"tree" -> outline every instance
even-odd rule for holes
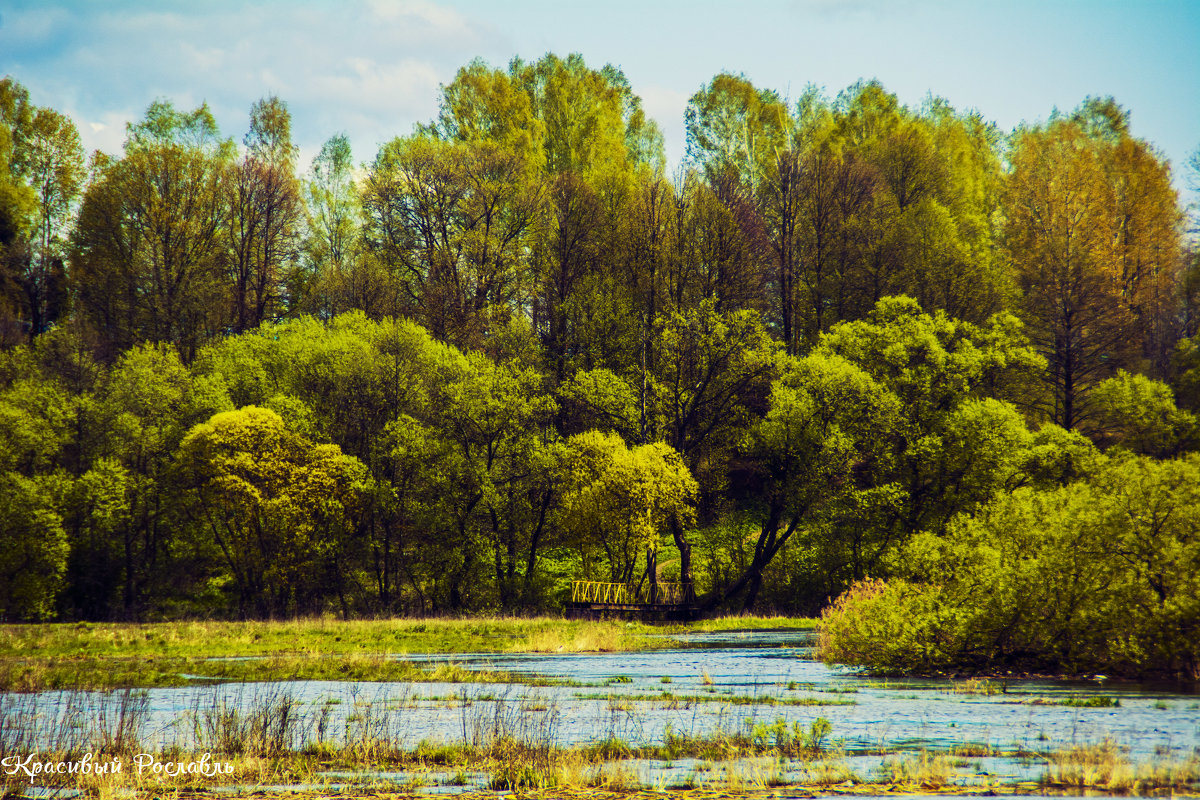
[[[31,123],[32,109],[26,88],[6,76],[0,83],[0,344],[13,345],[27,339],[27,332],[24,328],[24,301],[21,277],[29,256],[30,225],[36,206],[35,194],[24,178],[24,161],[22,149],[24,133]]]
[[[1200,443],[1197,439],[1200,430],[1196,417],[1190,413],[1177,408],[1171,388],[1161,382],[1121,370],[1114,376],[1099,383],[1093,393],[1098,412],[1090,432],[1103,443],[1118,444],[1136,453],[1162,458],[1180,455],[1184,449],[1193,449]]]
[[[704,601],[708,607],[742,596],[744,609],[752,609],[762,584],[764,569],[803,525],[818,518],[847,493],[857,488],[854,478],[857,471],[871,471],[887,455],[885,445],[899,412],[899,403],[863,371],[839,356],[816,353],[791,362],[772,388],[768,414],[746,434],[743,464],[735,466],[734,481],[758,530],[751,561],[732,585],[717,590]],[[886,502],[899,488],[887,484],[878,487],[879,502]]]
[[[138,619],[175,591],[195,589],[196,584],[181,578],[171,554],[180,552],[183,523],[177,498],[179,489],[170,472],[176,450],[190,427],[231,406],[222,383],[205,376],[193,376],[181,361],[176,349],[172,345],[143,343],[122,353],[97,388],[93,402],[80,409],[82,427],[98,429],[104,437],[93,445],[77,501],[111,506],[80,524],[75,536],[92,562],[86,567],[92,578],[112,591],[75,598],[85,616]]]
[[[532,174],[540,172],[545,162],[545,139],[546,123],[534,115],[531,96],[511,75],[491,68],[477,59],[458,71],[453,82],[443,87],[438,120],[427,129],[446,141],[489,143],[495,144],[515,154]]]
[[[252,406],[220,413],[190,431],[179,447],[179,467],[195,492],[190,511],[201,520],[234,581],[239,614],[267,616],[316,606],[329,595],[339,595],[343,611],[347,610],[344,593],[321,584],[321,566],[337,559],[368,490],[368,475],[359,460],[344,455],[336,445],[315,445],[286,428],[278,413]]]
[[[524,165],[517,155],[489,142],[445,143],[421,135],[395,140],[381,149],[364,186],[365,239],[368,250],[394,275],[403,309],[424,323],[436,337],[464,347],[482,347],[489,332],[501,326],[523,301],[528,288],[527,241],[541,203],[539,187],[524,180]]]
[[[474,571],[489,556],[501,605],[508,609],[531,600],[539,558],[549,538],[549,524],[562,490],[553,478],[561,452],[544,433],[556,408],[552,398],[542,388],[540,374],[515,364],[495,363],[480,353],[460,354],[446,347],[438,378],[431,382],[430,405],[422,413],[447,446],[447,456],[428,478],[435,485],[443,520],[447,522],[453,567],[447,576],[451,608],[462,608]]]
[[[532,324],[540,336],[548,366],[556,384],[560,384],[567,378],[575,359],[582,349],[579,331],[570,313],[570,305],[586,284],[587,278],[598,276],[601,266],[601,228],[604,223],[602,207],[594,190],[576,173],[563,173],[548,186],[548,223],[539,226],[535,235],[533,260],[536,282],[533,295]]]
[[[1173,285],[1178,258],[1177,211],[1165,168],[1121,127],[1111,128],[1112,114],[1100,114],[1101,121],[1059,120],[1019,133],[1011,156],[1012,170],[1003,196],[1006,216],[1005,245],[1024,291],[1023,314],[1034,342],[1050,363],[1046,395],[1037,405],[1050,418],[1067,428],[1086,427],[1096,411],[1089,395],[1093,386],[1123,366],[1135,366],[1148,351],[1161,366],[1164,310],[1168,285]]]
[[[71,119],[49,108],[33,107],[24,88],[7,77],[0,85],[0,302],[9,305],[10,325],[20,325],[30,338],[39,334],[66,312],[67,297],[64,237],[84,176],[82,147]]]
[[[245,138],[248,153],[232,168],[229,184],[230,217],[227,229],[234,304],[232,315],[234,330],[238,332],[254,327],[280,309],[283,303],[282,282],[299,254],[299,228],[302,210],[298,184],[294,176],[295,149],[290,139],[290,116],[284,103],[274,96],[256,102],[251,111],[251,127]]]
[[[765,568],[790,539],[798,538],[805,561],[791,578],[796,583],[792,599],[818,608],[853,581],[886,572],[896,549],[919,531],[942,531],[955,515],[989,501],[995,492],[1027,482],[1035,439],[1014,407],[991,396],[1004,394],[1013,381],[1042,364],[1023,339],[1018,321],[1002,314],[982,328],[938,314],[926,314],[908,297],[883,299],[865,320],[836,324],[808,357],[794,361],[773,385],[768,415],[751,429],[731,479],[742,513],[759,527],[754,557],[741,576],[712,601],[730,600],[744,590],[744,603],[753,603]]]
[[[351,146],[345,134],[337,134],[328,139],[311,162],[309,176],[302,186],[307,225],[304,247],[306,258],[305,270],[294,271],[289,277],[288,293],[292,303],[298,310],[330,316],[360,306],[361,293],[354,291],[358,238],[361,221],[358,207]]]
[[[70,409],[67,394],[53,382],[23,377],[0,389],[0,615],[9,620],[40,620],[52,616],[66,570],[69,547],[62,520],[62,501],[67,479],[54,469],[70,438]]]
[[[647,562],[646,573],[653,588],[657,582],[657,557],[660,532],[672,518],[679,519],[685,527],[690,521],[697,488],[694,480],[674,450],[661,442],[629,449],[618,435],[589,432],[571,438],[568,442],[567,495],[564,501],[563,523],[570,531],[582,557],[584,574],[591,574],[605,565],[612,582],[629,583],[634,579],[636,564],[644,551]]]
[[[667,292],[672,306],[680,310],[697,306],[704,300],[713,300],[715,310],[721,312],[748,309],[763,313],[767,311],[768,239],[764,220],[755,205],[755,199],[740,181],[730,176],[717,177],[710,185],[694,172],[689,172],[678,194],[679,212],[675,217],[678,228],[674,235],[678,252],[667,278]]]
[[[645,118],[640,100],[632,91],[624,75],[618,68],[608,65],[598,71],[587,67],[582,56],[574,53],[563,59],[551,53],[531,64],[515,58],[508,67],[512,82],[528,96],[534,116],[544,124],[545,172],[551,176],[573,171],[591,182],[604,182],[620,176],[630,168],[643,164],[651,168],[663,164],[661,135],[652,121]]]
[[[36,246],[23,282],[29,311],[30,335],[40,334],[64,312],[66,302],[65,247],[64,234],[69,224],[73,205],[82,187],[84,175],[82,149],[77,131],[70,119],[50,109],[39,108],[34,113],[29,130],[25,137],[26,158],[29,181],[37,196],[36,229]]]
[[[859,583],[836,602],[823,619],[822,654],[827,659],[907,671],[962,670],[991,673],[1003,670],[1193,679],[1200,665],[1196,634],[1200,621],[1195,564],[1200,552],[1196,457],[1165,461],[1126,457],[1111,460],[1086,480],[1049,490],[1024,489],[1000,495],[979,513],[959,518],[945,536],[928,534],[915,538],[905,550],[901,580]]]
[[[711,181],[720,175],[727,173],[752,189],[758,186],[761,167],[773,158],[778,148],[787,147],[790,122],[786,107],[774,91],[756,89],[745,76],[721,73],[690,98],[685,115],[688,159],[699,167]]]
[[[769,337],[757,314],[751,311],[735,311],[718,314],[709,300],[685,313],[676,312],[665,319],[656,346],[659,352],[657,372],[654,376],[666,440],[693,472],[700,469],[702,461],[713,459],[715,453],[733,446],[751,410],[767,392],[767,387],[779,372],[778,347]]]
[[[168,342],[178,345],[189,360],[204,339],[222,329],[229,315],[225,311],[222,234],[226,226],[228,209],[223,188],[228,143],[215,140],[215,127],[204,106],[189,115],[174,111],[169,104],[157,103],[151,106],[144,121],[131,127],[124,157],[107,165],[86,192],[72,242],[72,281],[77,290],[82,313],[111,355],[138,342]]]
[[[0,616],[10,621],[40,620],[52,617],[57,596],[62,587],[69,548],[51,481],[31,479],[11,471],[0,472],[0,538]]]

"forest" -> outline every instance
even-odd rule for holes
[[[913,671],[1002,668],[1200,677],[1200,251],[1164,156],[1132,132],[1130,114],[1111,98],[1092,98],[1009,132],[935,97],[908,108],[876,80],[788,99],[737,74],[717,74],[686,105],[686,160],[668,173],[661,133],[620,69],[552,55],[499,68],[474,60],[442,88],[438,115],[359,162],[346,135],[332,135],[308,165],[299,164],[286,101],[272,95],[253,104],[240,144],[220,131],[207,105],[189,111],[158,99],[127,129],[123,152],[84,154],[74,122],[5,77],[0,94],[0,620],[134,620],[555,612],[565,605],[571,580],[691,582],[703,610],[825,611],[822,648],[842,661]]]

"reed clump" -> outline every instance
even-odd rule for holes
[[[936,791],[954,783],[958,773],[949,757],[922,751],[915,754],[906,754],[886,759],[880,765],[879,770],[884,781],[891,785],[911,790]]]
[[[1125,750],[1112,741],[1107,739],[1099,744],[1069,748],[1049,755],[1047,769],[1041,780],[1042,787],[1049,789],[1096,790],[1119,794],[1142,795],[1170,792],[1194,792],[1200,789],[1200,755],[1194,754],[1187,759],[1159,758],[1137,764],[1133,763]]]

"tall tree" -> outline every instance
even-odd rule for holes
[[[730,173],[747,186],[757,188],[762,166],[771,162],[777,148],[789,146],[791,121],[785,105],[774,91],[757,89],[745,76],[721,73],[690,98],[685,115],[688,159],[701,168],[710,180],[723,173]]]
[[[353,156],[348,136],[338,133],[327,140],[313,159],[303,189],[307,233],[304,244],[305,268],[291,273],[288,292],[292,302],[299,310],[329,316],[356,306],[355,301],[361,294],[354,291],[354,271],[358,253],[358,238],[361,225],[353,167]]]
[[[1011,155],[1012,171],[1005,190],[1005,245],[1024,292],[1023,313],[1035,344],[1048,359],[1047,392],[1040,405],[1049,418],[1067,428],[1086,427],[1094,411],[1089,396],[1092,387],[1122,366],[1135,365],[1147,350],[1158,350],[1159,329],[1166,288],[1174,283],[1178,262],[1177,211],[1164,168],[1120,128],[1110,128],[1111,116],[1100,115],[1104,122],[1058,119],[1045,126],[1023,130],[1017,137]]]
[[[311,609],[325,592],[320,584],[320,567],[324,561],[336,559],[367,492],[368,475],[359,460],[343,454],[336,445],[315,445],[287,428],[277,413],[252,406],[219,414],[192,429],[179,447],[179,465],[193,490],[193,513],[201,519],[233,580],[240,614],[273,615]],[[343,596],[342,611],[348,610]]]
[[[392,273],[403,296],[404,310],[426,324],[437,337],[463,347],[479,347],[527,298],[530,276],[529,237],[541,206],[540,185],[525,180],[524,165],[517,155],[491,142],[442,142],[421,134],[407,139],[396,139],[380,150],[364,186],[365,240],[368,250]]]
[[[175,343],[189,360],[203,340],[225,327],[226,319],[222,237],[228,211],[223,184],[232,145],[217,138],[216,129],[205,107],[185,114],[162,102],[151,105],[145,120],[130,127],[124,158],[108,163],[86,192],[73,239],[72,277],[85,317],[110,355],[140,341]]]
[[[295,147],[291,143],[289,114],[285,103],[273,96],[255,103],[251,110],[251,127],[244,140],[248,151],[232,169],[229,184],[229,211],[228,234],[233,300],[233,326],[237,332],[253,327],[282,308],[283,280],[299,253],[299,230],[302,214],[299,186],[294,174]]]
[[[66,311],[67,295],[65,263],[65,237],[84,178],[84,158],[77,131],[71,119],[51,109],[32,106],[24,88],[7,77],[0,85],[0,306],[8,305],[8,324],[29,336],[37,336]]]

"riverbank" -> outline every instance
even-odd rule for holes
[[[67,688],[94,689],[182,686],[197,681],[353,680],[358,681],[406,681],[513,680],[507,675],[457,671],[451,663],[425,667],[397,657],[415,654],[608,652],[646,650],[680,646],[672,635],[735,630],[815,629],[816,619],[765,617],[727,617],[688,623],[653,625],[640,622],[568,620],[548,617],[524,618],[487,617],[458,619],[397,619],[350,621],[322,618],[261,622],[201,621],[154,623],[67,623],[0,626],[0,691],[36,691]]]

